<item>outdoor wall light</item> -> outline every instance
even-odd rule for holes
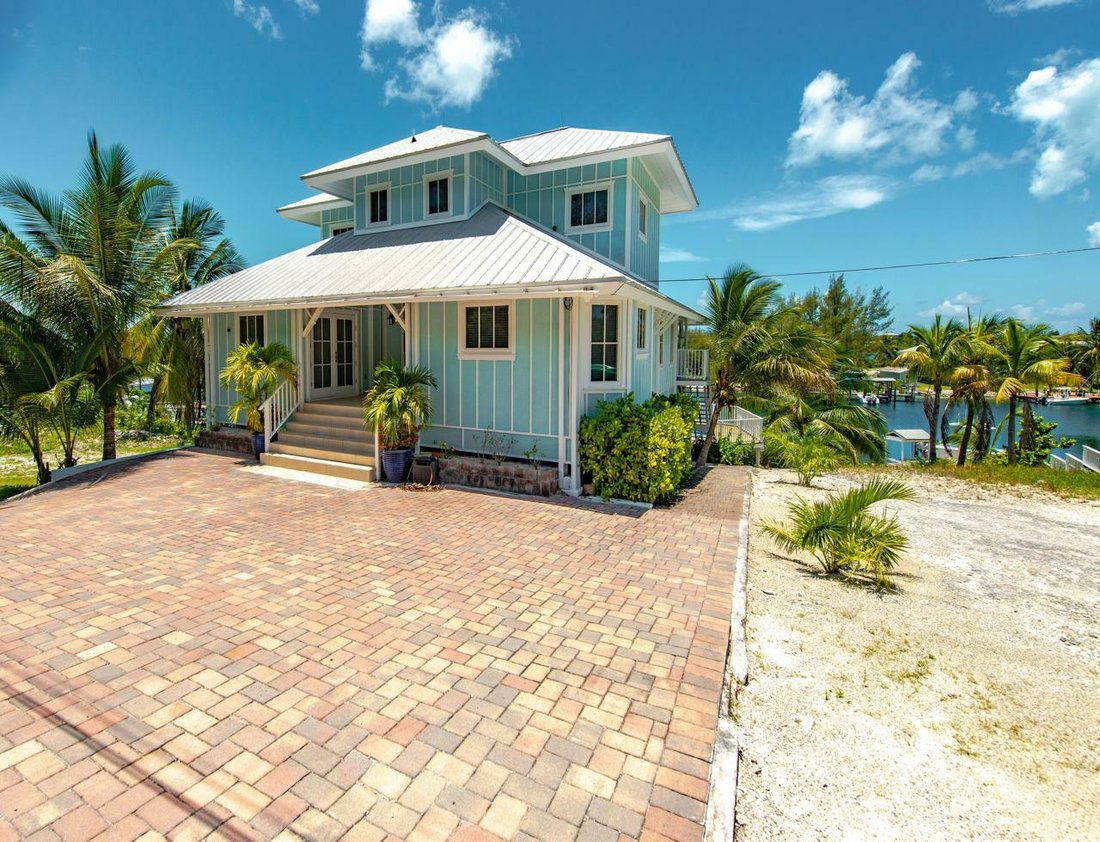
[[[565,297],[563,300],[563,305],[566,311],[571,311],[573,306],[573,297]]]
[[[393,326],[396,324],[396,320],[395,316],[390,312],[387,316],[387,321],[389,326]]]

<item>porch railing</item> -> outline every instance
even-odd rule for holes
[[[685,349],[681,348],[677,353],[677,380],[706,381],[709,376],[709,349]]]
[[[264,425],[264,432],[265,452],[270,445],[272,437],[284,426],[291,416],[301,406],[301,393],[297,385],[289,380],[283,380],[269,398],[262,404],[261,409]]]
[[[1085,467],[1095,472],[1100,472],[1100,451],[1085,444],[1083,448],[1081,460]]]
[[[722,438],[741,439],[746,438],[755,443],[762,442],[764,418],[738,406],[724,408],[720,413],[717,426],[717,437]]]

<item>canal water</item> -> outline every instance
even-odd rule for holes
[[[1083,444],[1100,450],[1100,403],[1068,406],[1033,405],[1034,413],[1058,424],[1053,434],[1056,438],[1063,435],[1076,440],[1076,445],[1067,451],[1080,457]],[[915,402],[907,403],[901,401],[891,404],[884,403],[877,407],[887,420],[888,429],[927,429],[927,423],[920,395]],[[993,404],[993,411],[998,424],[1007,412],[1007,403]],[[956,411],[954,420],[962,421],[965,416],[961,408]],[[997,446],[1004,446],[1006,435],[1004,430]],[[1054,450],[1057,455],[1063,455],[1067,450]]]

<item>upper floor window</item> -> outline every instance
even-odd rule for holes
[[[647,239],[648,218],[648,206],[645,200],[640,199],[638,209],[638,233],[643,240]]]
[[[384,187],[369,191],[369,225],[375,225],[388,224],[389,220],[388,215],[388,197],[389,191],[388,187]]]
[[[590,376],[591,382],[615,383],[619,381],[619,304],[593,304],[591,312],[591,353]]]
[[[451,180],[449,176],[429,176],[426,180],[426,186],[425,193],[427,206],[426,211],[426,216],[445,215],[450,214],[450,186]]]
[[[510,356],[513,351],[511,340],[513,330],[511,305],[493,305],[469,305],[464,307],[462,347],[459,356],[490,357]]]
[[[569,201],[569,217],[567,230],[586,228],[610,227],[609,187],[593,189],[584,189],[570,194]]]
[[[340,227],[333,227],[331,231],[331,236],[333,237],[349,232],[353,231],[353,226],[349,225],[345,225]]]
[[[256,343],[262,347],[265,343],[264,314],[252,314],[250,315],[240,315],[238,337],[240,344],[247,344]]]
[[[639,351],[645,351],[647,347],[647,310],[640,306],[637,310],[636,341],[636,349]]]

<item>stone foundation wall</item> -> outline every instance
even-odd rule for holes
[[[224,428],[216,430],[203,430],[196,435],[195,446],[206,449],[251,455],[253,454],[251,435],[247,430],[238,428]]]
[[[440,481],[444,483],[470,487],[549,497],[558,492],[557,470],[551,466],[541,466],[537,469],[532,465],[513,462],[498,463],[494,461],[465,457],[439,458]]]

